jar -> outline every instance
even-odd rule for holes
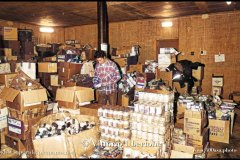
[[[159,124],[160,118],[161,117],[155,116],[153,118],[153,124]]]
[[[161,148],[162,152],[166,152],[167,148],[167,147],[166,143],[163,143],[161,147],[162,149]]]
[[[99,119],[100,125],[104,125],[104,118],[103,117],[99,117]]]
[[[148,130],[148,124],[144,123],[143,122],[141,129],[142,131],[147,132]]]
[[[108,132],[109,128],[108,126],[105,126],[105,132],[103,133],[108,134],[109,134],[109,130]]]
[[[103,108],[102,111],[102,116],[105,118],[107,118],[107,109]]]
[[[148,116],[147,124],[148,122],[148,124],[152,124],[153,122],[153,120],[154,116]]]
[[[115,142],[120,142],[120,137],[119,136],[115,136]]]
[[[138,112],[137,117],[137,122],[141,122],[142,120],[142,114],[139,114]]]
[[[140,103],[142,104],[139,104],[139,113],[142,113],[143,115],[144,111],[144,107],[145,109],[144,103]]]
[[[134,105],[134,112],[138,113],[139,111],[139,106],[138,102],[135,102]]]
[[[111,127],[113,126],[113,121],[114,120],[110,119],[108,121],[108,126]]]
[[[110,141],[111,135],[107,134],[106,135],[106,141]]]
[[[123,138],[124,136],[124,131],[125,130],[121,129],[119,131],[119,136]]]
[[[132,136],[131,134],[132,138],[137,138],[137,130],[132,130]]]
[[[142,115],[142,122],[146,122],[147,124],[148,119],[148,115]]]
[[[145,104],[144,109],[144,114],[149,115],[150,111],[150,106],[147,104]]]
[[[121,129],[123,128],[123,124],[121,120],[118,120],[117,122],[117,126],[120,130]]]
[[[154,142],[158,142],[159,140],[159,135],[157,134],[153,134],[153,138]]]
[[[104,123],[104,126],[108,126],[108,119],[106,118],[103,119]]]
[[[124,137],[120,137],[120,143],[124,144],[123,143],[125,142],[125,138]]]
[[[110,141],[115,141],[115,137],[117,137],[115,135],[111,135],[110,137]]]
[[[105,126],[100,126],[99,128],[101,133],[105,133]]]
[[[156,107],[152,104],[149,109],[149,114],[151,115],[155,115],[156,111]]]
[[[118,115],[117,113],[118,117],[117,115],[118,118],[116,119],[122,120],[123,116],[123,112],[122,111],[118,111]]]
[[[148,132],[149,133],[153,133],[153,126],[149,124],[148,127],[147,133]]]
[[[124,137],[126,138],[130,138],[130,130],[124,130]]]
[[[106,140],[106,134],[101,134],[101,138],[102,140]]]
[[[108,112],[108,118],[112,119],[113,117],[113,110],[110,109]]]
[[[137,113],[133,112],[132,114],[131,112],[131,121],[137,121]]]
[[[129,120],[129,113],[130,112],[126,111],[124,112],[123,113],[123,120],[125,121]]]
[[[147,137],[148,133],[146,132],[142,132],[142,137],[141,138],[145,140],[147,140]]]
[[[118,136],[119,136],[119,129],[117,128],[115,128],[115,135]]]
[[[115,121],[118,117],[118,111],[117,110],[113,110],[113,119],[115,119]]]
[[[131,128],[132,130],[136,130],[137,128],[137,124],[139,124],[135,121],[134,120],[131,124]]]
[[[163,98],[163,102],[169,102],[170,100],[170,95],[164,95]]]
[[[159,127],[158,126],[154,126],[153,128],[153,132],[154,134],[158,134],[159,132]]]
[[[124,129],[128,129],[129,127],[129,121],[123,121],[123,127]]]
[[[159,143],[162,144],[164,143],[164,136],[163,135],[159,135]]]
[[[103,110],[101,106],[98,110],[98,117],[102,117],[103,115]]]
[[[142,131],[137,131],[137,138],[141,139],[142,137]]]
[[[111,125],[115,128],[117,128],[117,120],[113,120],[113,125]]]
[[[113,130],[112,129],[114,128],[110,127],[108,129],[108,134],[112,135],[113,134]]]
[[[147,135],[147,139],[148,141],[152,141],[153,139],[153,134],[152,133],[148,133]]]
[[[142,125],[141,123],[137,123],[137,130],[141,131]]]
[[[163,107],[162,103],[160,106],[159,104],[156,108],[156,115],[158,116],[162,115]]]
[[[166,127],[159,127],[159,133],[160,135],[164,135],[166,130]]]

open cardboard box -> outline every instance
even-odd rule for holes
[[[79,103],[89,102],[93,100],[94,100],[94,90],[91,88],[83,87],[73,86],[75,87],[70,87],[58,88],[57,91],[56,95],[56,99],[58,102],[59,107],[63,107],[75,109],[78,107]]]
[[[60,113],[56,114],[52,114],[47,116],[43,118],[36,124],[32,127],[32,133],[33,145],[35,153],[35,158],[77,158],[83,155],[84,154],[88,154],[93,152],[93,150],[99,139],[99,133],[97,121],[97,118],[92,116],[82,115],[72,115],[69,113]],[[79,122],[82,121],[94,121],[96,124],[96,126],[88,130],[86,130],[75,135],[62,135],[45,138],[39,139],[35,139],[35,135],[40,125],[45,123],[50,124],[54,121],[58,119],[64,119],[65,117],[69,117],[77,119]]]
[[[18,74],[14,73],[7,73],[3,74],[0,74],[0,83],[5,84],[6,87],[9,87],[9,80],[16,76]]]
[[[0,94],[0,97],[4,100],[6,101],[8,107],[21,111],[28,109],[28,106],[37,105],[37,104],[41,104],[45,101],[48,100],[47,95],[46,89],[45,88],[41,89],[31,90],[26,91],[22,91],[11,88],[4,88]]]

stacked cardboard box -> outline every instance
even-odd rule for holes
[[[20,149],[17,151],[25,151],[30,146],[25,145],[32,145],[26,141],[30,139],[29,138],[31,133],[31,126],[35,124],[39,119],[46,115],[46,107],[44,103],[47,99],[46,89],[42,87],[42,86],[22,72],[19,72],[13,79],[8,88],[5,87],[0,94],[2,100],[6,101],[6,105],[8,108],[9,115],[8,113],[7,123],[8,133],[6,139],[6,145],[10,146],[15,148],[13,149]],[[25,146],[24,148],[20,146]],[[31,86],[28,85],[31,84]]]
[[[73,75],[78,74],[82,71],[81,70],[82,64],[77,63],[63,62],[58,62],[57,71],[58,69],[58,81],[60,85],[65,85],[65,84]]]
[[[57,91],[56,95],[56,99],[58,102],[59,107],[74,109],[78,109],[79,107],[80,106],[87,103],[90,103],[90,101],[94,100],[94,91],[92,88],[80,87],[75,86],[73,87],[68,87],[58,88]]]
[[[0,41],[0,46],[2,54],[0,52],[0,56],[4,56],[6,60],[17,60],[17,56],[19,55],[20,51],[20,46],[18,40],[17,28],[13,27],[0,27],[0,35],[2,38],[1,43]]]

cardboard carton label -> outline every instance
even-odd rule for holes
[[[6,128],[7,126],[7,120],[8,110],[6,106],[5,108],[1,109],[0,110],[0,129]]]
[[[13,118],[8,117],[7,119],[8,125],[8,130],[15,133],[20,134],[22,134],[24,129],[24,127],[23,122]]]

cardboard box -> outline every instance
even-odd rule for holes
[[[86,115],[97,117],[98,117],[98,110],[101,106],[102,108],[102,104],[95,103],[91,104],[82,106],[80,106],[80,114],[83,115],[81,114]]]
[[[17,151],[21,152],[25,152],[26,150],[25,146],[24,145],[20,139],[18,138],[13,137],[9,135],[6,135],[5,137],[6,145],[10,147],[11,148],[12,148]]]
[[[1,48],[0,51],[0,55],[7,56],[12,56],[12,49],[10,48]]]
[[[36,70],[37,72],[36,67],[36,63],[32,62],[24,62],[20,63],[16,63],[15,73],[16,72],[20,70],[21,70],[26,74],[32,79],[36,79]]]
[[[142,64],[137,64],[135,65],[129,65],[128,73],[129,71],[129,73],[132,72],[136,71],[142,73],[144,73],[144,71],[146,67],[146,65]]]
[[[38,65],[38,72],[50,73],[54,73],[57,72],[57,63],[42,62],[39,62]]]
[[[202,132],[204,128],[207,124],[207,117],[206,112],[205,110],[199,111],[201,112],[197,111],[185,110],[184,117],[184,133],[196,135],[201,135]]]
[[[6,102],[8,107],[21,111],[23,111],[29,108],[29,106],[35,105],[38,104],[42,104],[43,102],[48,100],[46,91],[45,87],[44,89],[31,90],[27,91],[21,91],[11,88],[4,88],[2,92],[0,93],[0,97],[4,100],[8,101]]]
[[[193,158],[193,154],[183,152],[179,151],[171,150],[171,154],[170,158]]]
[[[212,141],[220,142],[229,144],[230,130],[230,121],[220,120],[213,119],[209,119],[209,123],[210,133],[209,140]]]
[[[200,136],[198,135],[186,134],[187,142],[188,145],[201,145],[205,146],[209,140],[209,128],[204,128],[204,129],[201,135]]]
[[[80,87],[75,86],[73,87],[69,87],[59,88],[57,89],[56,100],[58,101],[59,107],[64,107],[68,108],[75,109],[78,107],[79,103],[88,102],[94,100],[94,90],[92,88]]]
[[[58,72],[59,78],[61,77],[66,79],[70,79],[73,75],[78,74],[80,74],[81,70],[83,64],[74,63],[66,62],[58,62]]]
[[[168,86],[172,86],[172,82],[173,84],[172,79],[172,71],[168,72],[164,71],[160,71],[160,69],[157,69],[156,74],[156,79],[162,79]]]
[[[7,73],[5,74],[0,74],[0,83],[5,84],[6,87],[9,87],[9,82],[11,82],[11,80],[18,74],[14,73]]]
[[[9,73],[11,73],[10,63],[0,63],[0,74]]]
[[[59,86],[58,81],[58,75],[51,75],[50,78],[50,82],[51,86]]]
[[[19,58],[16,56],[6,56],[6,59],[9,61],[15,61]]]
[[[0,27],[0,35],[1,35],[3,40],[18,40],[18,33],[17,28],[11,27]]]
[[[56,62],[57,61],[57,57],[55,56],[51,56],[53,57],[47,57],[43,58],[43,61],[46,62]]]
[[[5,108],[0,109],[0,129],[3,129],[7,127],[7,121],[8,111],[7,107],[3,107]]]

